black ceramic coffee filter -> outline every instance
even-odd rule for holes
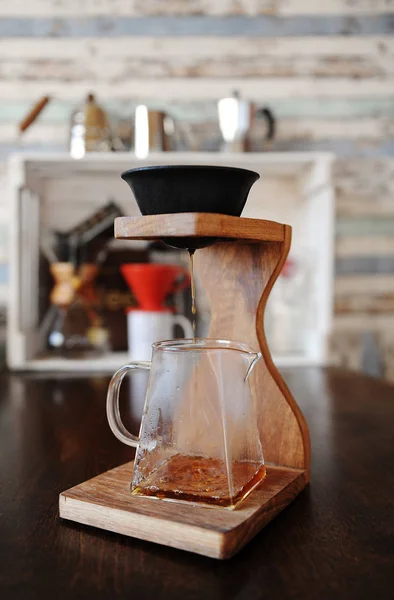
[[[259,177],[258,173],[245,169],[221,166],[171,165],[169,166],[156,166],[136,168],[124,172],[121,176],[128,184],[132,190],[142,215],[146,215],[191,212],[217,213],[235,216],[240,216],[244,207],[251,187]],[[200,248],[210,244],[215,240],[208,238],[195,238],[191,239],[175,238],[166,238],[165,241],[171,245],[184,248]]]

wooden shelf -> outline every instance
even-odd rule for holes
[[[149,240],[165,237],[216,237],[234,240],[239,239],[247,240],[251,242],[261,242],[270,241],[283,242],[285,233],[285,225],[276,222],[258,219],[244,218],[212,213],[174,213],[168,214],[153,215],[134,217],[119,217],[115,219],[115,238],[120,239]]]

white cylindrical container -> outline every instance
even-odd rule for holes
[[[154,342],[173,339],[174,335],[174,328],[177,323],[183,330],[185,338],[193,338],[193,329],[189,320],[184,315],[175,315],[169,311],[148,311],[133,309],[128,312],[127,318],[128,330],[128,341],[129,355],[132,360],[147,361],[151,360],[152,349],[151,347]]]

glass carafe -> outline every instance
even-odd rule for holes
[[[111,379],[107,399],[107,414],[110,427],[117,438],[124,443],[137,448],[131,485],[131,494],[176,501],[182,501],[234,508],[261,482],[265,475],[264,460],[257,423],[255,408],[250,391],[248,378],[261,355],[244,344],[230,341],[203,339],[158,342],[153,344],[152,362],[132,362],[120,368]],[[150,370],[149,378],[139,438],[128,432],[121,421],[119,407],[119,389],[125,374],[139,369]]]
[[[51,263],[50,270],[55,282],[50,295],[51,306],[46,317],[46,328],[48,332],[47,336],[49,349],[64,355],[74,356],[81,352],[89,352],[100,353],[107,350],[108,342],[108,332],[102,327],[102,319],[97,309],[98,300],[95,288],[95,281],[99,267],[93,264],[82,264],[77,270],[71,262]]]

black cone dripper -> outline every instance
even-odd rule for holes
[[[142,215],[196,212],[224,214],[234,216],[240,216],[244,207],[251,187],[259,177],[257,173],[249,170],[231,167],[182,165],[176,166],[161,166],[143,167],[129,170],[121,174],[122,179],[127,182],[133,192]],[[216,242],[217,238],[175,238],[162,238],[167,244],[180,248],[195,249],[204,247]]]

